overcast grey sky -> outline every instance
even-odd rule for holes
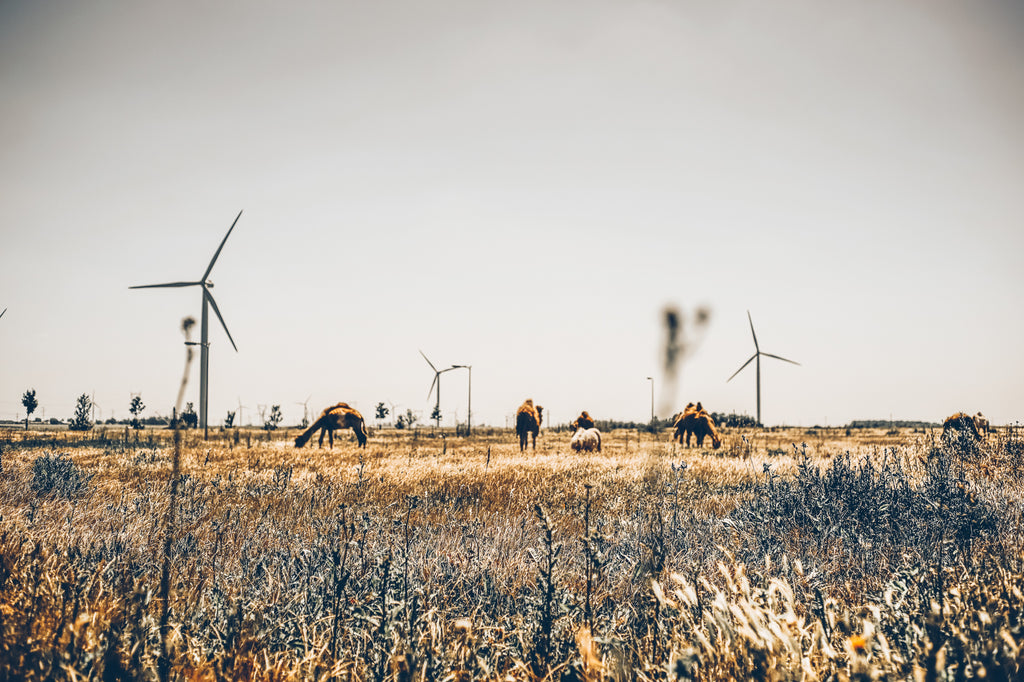
[[[840,424],[863,418],[940,419],[956,410],[982,411],[1001,424],[1024,416],[1021,297],[1024,292],[1024,10],[1016,2],[381,2],[0,2],[0,194],[0,371],[0,419],[24,413],[19,396],[34,386],[46,416],[68,417],[79,394],[94,394],[103,416],[127,417],[130,394],[141,392],[150,414],[170,412],[183,360],[179,320],[201,312],[196,289],[129,291],[128,286],[199,278],[238,211],[245,209],[211,276],[217,301],[240,351],[235,354],[219,326],[211,330],[211,423],[237,407],[281,404],[288,422],[298,421],[308,395],[311,410],[345,399],[371,417],[377,401],[428,413],[431,372],[417,348],[439,365],[473,364],[473,421],[500,425],[529,396],[563,422],[585,408],[598,418],[647,419],[652,374],[659,385],[660,314],[665,305],[713,310],[708,332],[685,366],[674,409],[699,398],[712,410],[754,414],[754,368],[725,381],[754,352],[745,311],[750,309],[763,350],[800,361],[800,368],[766,359],[762,367],[765,423]],[[450,372],[442,378],[444,423],[466,418],[466,372]],[[198,403],[198,373],[194,371],[188,397]]]

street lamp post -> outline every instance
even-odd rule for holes
[[[653,425],[655,419],[654,406],[654,382],[653,377],[649,376],[645,378],[651,382],[651,424]]]

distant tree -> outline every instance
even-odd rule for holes
[[[224,428],[232,428],[236,414],[234,411],[228,411],[226,417],[224,421]]]
[[[187,402],[184,410],[181,415],[181,420],[184,424],[185,428],[197,428],[198,424],[198,416],[194,410],[194,406],[192,402]]]
[[[376,407],[376,416],[375,414],[377,420],[383,420],[387,418],[389,414],[389,410],[384,402],[379,402]]]
[[[411,409],[408,409],[405,415],[398,415],[394,426],[398,429],[412,428],[417,420],[417,418]]]
[[[86,431],[92,429],[93,425],[91,418],[92,402],[87,394],[83,394],[78,398],[74,416],[67,427],[71,430],[78,431]]]
[[[441,411],[438,405],[435,405],[430,418],[432,420],[439,426],[442,415]]]
[[[134,429],[142,429],[143,427],[140,418],[141,413],[146,409],[140,396],[137,395],[132,398],[129,409],[133,417],[130,423]]]
[[[38,406],[35,389],[29,389],[22,395],[22,403],[26,410],[25,429],[28,429],[29,416],[35,411]]]
[[[273,405],[271,408],[270,414],[264,423],[264,427],[267,431],[276,430],[283,419],[283,414],[282,416],[280,405]]]

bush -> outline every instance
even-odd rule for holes
[[[51,495],[71,499],[79,496],[85,491],[92,476],[86,474],[70,459],[61,455],[44,454],[33,462],[33,474],[31,489],[40,496]]]
[[[888,458],[879,466],[867,458],[854,463],[848,453],[836,457],[824,472],[805,458],[791,481],[770,473],[770,465],[765,465],[765,476],[749,502],[739,507],[732,518],[740,525],[756,530],[748,540],[770,554],[789,552],[798,556],[812,554],[815,548],[831,547],[847,556],[846,570],[858,565],[864,570],[884,556],[894,557],[907,550],[925,559],[942,561],[968,557],[975,539],[996,533],[997,516],[991,505],[981,500],[957,463],[971,453],[948,447],[933,448],[927,459],[924,479],[919,483],[914,482],[899,459]]]

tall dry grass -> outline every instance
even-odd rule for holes
[[[931,679],[1019,678],[1024,607],[1021,521],[1024,451],[1019,434],[1005,431],[979,447],[965,441],[944,445],[930,434],[730,432],[722,451],[680,449],[666,439],[630,431],[607,434],[604,453],[572,454],[566,434],[545,433],[534,452],[519,453],[514,434],[497,432],[466,439],[434,438],[428,433],[376,433],[364,451],[345,440],[332,451],[291,447],[290,433],[221,433],[208,442],[186,432],[182,445],[171,556],[167,662],[172,679]],[[0,679],[156,679],[161,652],[159,593],[173,449],[169,433],[112,431],[87,437],[4,432],[0,496]]]

